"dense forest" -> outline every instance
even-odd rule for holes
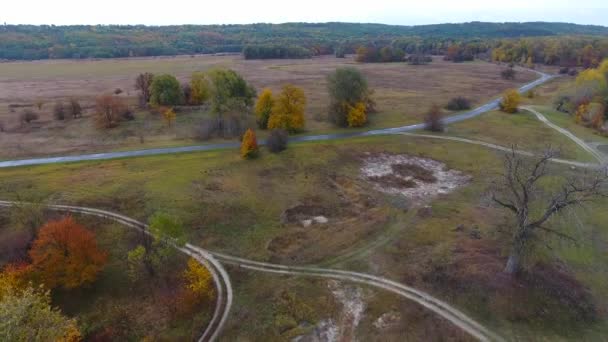
[[[11,60],[23,60],[69,58],[101,58],[232,52],[244,52],[247,58],[305,58],[316,55],[339,53],[355,53],[360,46],[381,48],[389,46],[400,56],[402,51],[407,54],[441,54],[454,53],[459,61],[481,56],[507,62],[527,62],[530,57],[534,63],[565,64],[578,64],[584,49],[591,50],[594,59],[608,56],[608,27],[559,23],[532,22],[528,23],[472,23],[411,26],[400,26],[376,24],[332,23],[309,24],[304,23],[231,25],[133,26],[60,26],[0,25],[0,59]]]

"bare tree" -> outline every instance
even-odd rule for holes
[[[564,239],[576,241],[574,238],[563,232],[550,228],[546,225],[549,219],[567,207],[579,205],[596,200],[602,197],[608,197],[606,186],[608,182],[608,174],[605,170],[593,175],[585,174],[575,178],[570,176],[561,184],[559,190],[549,195],[545,203],[539,197],[540,189],[538,185],[542,178],[549,175],[548,164],[552,158],[557,157],[558,151],[551,149],[547,150],[542,156],[535,161],[525,161],[514,149],[506,154],[504,162],[504,172],[495,184],[492,194],[493,201],[499,205],[509,210],[515,215],[517,224],[513,232],[509,257],[504,271],[513,275],[521,269],[522,257],[531,239],[539,238],[536,232],[540,231],[554,235]],[[532,206],[541,208],[539,217],[531,217],[530,209]]]
[[[137,76],[135,83],[135,89],[141,91],[140,98],[139,96],[140,107],[144,107],[150,102],[151,94],[150,87],[154,77],[154,75],[150,73],[142,73]]]

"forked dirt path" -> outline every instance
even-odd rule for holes
[[[501,337],[483,326],[462,312],[446,303],[424,292],[386,278],[367,274],[342,270],[311,267],[302,267],[273,264],[255,261],[206,250],[188,243],[184,247],[174,246],[184,253],[193,257],[211,270],[218,293],[217,303],[212,320],[198,341],[213,341],[217,339],[227,319],[232,303],[233,294],[230,279],[227,273],[219,261],[241,268],[256,271],[269,273],[316,277],[347,281],[374,287],[394,293],[402,297],[413,301],[434,312],[481,341],[504,341]],[[129,227],[134,228],[149,234],[147,225],[127,216],[104,210],[84,207],[60,205],[47,205],[46,207],[51,210],[91,215],[111,220]],[[0,207],[11,207],[21,202],[0,201]],[[225,300],[223,294],[226,290]]]
[[[569,131],[553,123],[547,119],[544,115],[530,107],[524,106],[521,108],[534,114],[541,122],[557,131],[571,140],[593,156],[602,165],[607,163],[608,161],[603,154],[598,151],[594,148],[590,146],[584,141]]]

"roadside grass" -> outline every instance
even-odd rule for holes
[[[337,175],[350,179],[376,200],[400,228],[395,230],[389,225],[379,225],[372,234],[361,235],[361,241],[373,242],[388,235],[390,241],[362,254],[363,258],[347,260],[332,266],[381,275],[424,290],[456,306],[508,339],[537,339],[564,340],[579,337],[588,340],[598,340],[606,330],[606,313],[600,309],[607,305],[608,241],[606,200],[555,218],[549,224],[579,237],[579,246],[551,239],[552,250],[542,250],[530,256],[530,265],[557,267],[588,289],[598,310],[596,320],[572,319],[587,299],[578,304],[571,300],[568,282],[548,282],[534,278],[520,286],[530,294],[511,290],[500,276],[505,261],[508,236],[497,231],[510,229],[511,218],[492,204],[487,192],[490,181],[502,168],[501,153],[478,146],[403,136],[378,136],[334,141],[294,144],[280,154],[271,154],[263,150],[260,159],[242,161],[235,150],[146,157],[117,160],[17,168],[0,170],[0,191],[10,198],[17,192],[23,197],[39,196],[61,203],[86,205],[119,211],[144,221],[156,211],[165,211],[180,217],[189,229],[189,240],[202,247],[259,260],[273,260],[274,254],[266,248],[272,240],[289,234],[291,227],[282,225],[280,218],[283,211],[300,203],[314,203],[332,211],[344,203],[327,180]],[[471,184],[431,201],[429,209],[410,208],[405,213],[402,203],[377,192],[360,179],[360,157],[367,153],[404,153],[436,159],[471,176]],[[318,310],[336,311],[336,304],[324,299],[324,282],[300,279],[292,282],[289,277],[251,275],[247,271],[228,268],[236,284],[237,300],[227,337],[243,336],[238,324],[276,336],[274,307],[268,307],[268,292],[284,286],[301,286],[302,298],[314,297],[307,304],[315,308],[314,321],[325,317]],[[514,135],[525,141],[525,136],[542,130],[528,116],[491,113],[479,118],[485,125],[461,128],[475,134],[468,138],[495,139],[491,134],[510,139]],[[426,310],[411,309],[408,305],[384,305],[391,300],[381,296],[368,312],[378,315],[394,309],[404,317],[394,331],[408,330],[410,336],[421,336],[437,320]],[[301,247],[304,252],[323,253],[327,261],[362,248],[362,243],[325,250],[318,247],[340,236],[330,226],[318,236],[319,243]],[[375,331],[366,317],[359,329],[371,337]],[[362,234],[364,222],[353,221],[350,234]],[[582,172],[557,165],[551,167],[561,174]],[[438,336],[450,336],[452,327],[442,325]],[[562,302],[555,295],[555,287],[569,300]],[[546,188],[556,187],[553,181],[547,181]],[[495,129],[483,130],[489,121]],[[261,317],[246,321],[258,311]],[[533,141],[540,147],[544,140]],[[540,270],[539,275],[553,273]],[[461,124],[475,124],[475,120]]]
[[[537,153],[542,151],[548,147],[559,148],[561,152],[560,158],[588,162],[595,162],[594,158],[576,144],[559,133],[541,122],[531,113],[523,110],[515,114],[510,114],[499,111],[494,111],[483,114],[472,120],[468,120],[453,124],[449,126],[446,134],[475,140],[479,140],[507,147],[514,145],[519,149]]]

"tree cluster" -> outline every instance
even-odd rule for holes
[[[268,45],[248,45],[243,50],[243,55],[245,59],[298,59],[311,58],[313,54],[310,49],[299,46]]]
[[[367,81],[360,71],[352,67],[343,67],[338,69],[327,77],[328,86],[328,91],[330,98],[330,105],[328,109],[328,117],[331,122],[340,127],[361,127],[367,123],[367,115],[375,110],[372,98],[372,92],[368,87]]]

